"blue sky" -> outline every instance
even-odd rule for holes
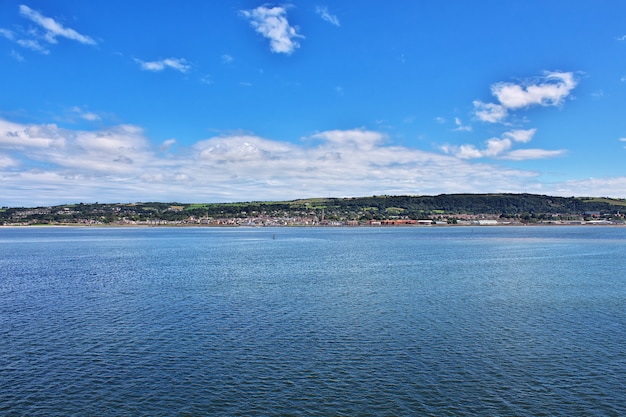
[[[525,0],[357,2],[352,1],[267,3],[244,0],[223,2],[157,0],[149,3],[120,1],[5,1],[0,2],[0,206],[39,205],[87,202],[181,201],[186,202],[213,202],[380,195],[428,195],[444,193],[524,192],[553,195],[626,197],[626,1],[566,1]]]

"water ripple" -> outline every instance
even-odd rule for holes
[[[232,415],[335,415],[339,416],[420,415],[618,416],[626,414],[626,398],[621,389],[626,383],[626,278],[615,272],[626,270],[626,260],[613,254],[626,250],[626,237],[611,229],[605,239],[600,231],[589,237],[562,228],[531,231],[505,228],[461,238],[459,231],[402,229],[393,231],[277,229],[275,241],[264,230],[236,231],[193,229],[112,230],[108,229],[16,230],[3,237],[0,277],[0,414],[9,416],[92,415]]]

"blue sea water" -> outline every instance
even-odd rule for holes
[[[576,227],[245,228],[0,228],[0,416],[274,416],[621,416],[626,412],[626,227]]]

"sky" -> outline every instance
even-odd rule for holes
[[[434,195],[448,193],[533,193],[558,196],[626,197],[626,3],[622,0],[546,0],[352,1],[267,3],[247,0],[213,2],[160,0],[141,2],[114,0],[1,0],[0,5],[0,207],[103,202],[236,202],[381,195]]]

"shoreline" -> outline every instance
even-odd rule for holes
[[[288,225],[244,225],[232,224],[234,225],[206,224],[84,224],[70,223],[48,224],[10,224],[0,225],[0,229],[5,228],[248,228],[252,229],[271,228],[348,228],[352,229],[359,228],[387,229],[402,228],[436,228],[459,227],[573,227],[626,227],[626,223],[605,223],[580,222],[576,223],[510,223],[488,224],[434,224],[430,225],[424,224],[372,225],[367,224],[357,225],[347,225],[343,224],[333,225],[302,225],[298,224]]]

